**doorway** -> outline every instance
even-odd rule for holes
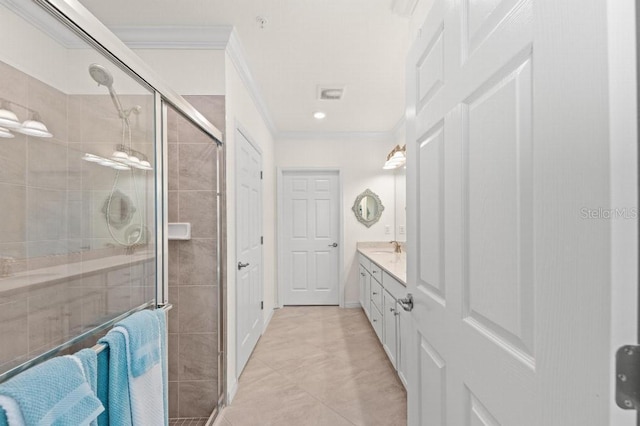
[[[341,235],[341,207],[340,174],[338,170],[299,169],[295,170],[282,170],[279,176],[279,204],[280,208],[279,239],[279,305],[337,305],[341,304],[340,273],[340,261],[342,252]]]
[[[237,263],[236,276],[236,308],[237,322],[236,326],[237,338],[237,372],[242,372],[262,332],[262,291],[263,287],[262,258],[262,155],[260,151],[241,130],[237,129],[236,134],[237,148],[236,153],[236,192],[237,196],[236,207],[237,216],[236,221],[236,259]]]

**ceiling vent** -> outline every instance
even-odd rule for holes
[[[340,100],[343,99],[345,87],[328,87],[318,86],[318,99],[323,100]]]

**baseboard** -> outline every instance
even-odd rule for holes
[[[272,309],[264,322],[263,327],[262,333],[263,335],[274,315],[275,309]]]
[[[344,308],[352,309],[353,308],[361,308],[361,306],[360,302],[350,302],[344,304]]]

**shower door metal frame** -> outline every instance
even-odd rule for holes
[[[221,332],[226,329],[226,284],[224,264],[226,253],[222,253],[221,248],[226,246],[226,236],[221,232],[226,220],[226,198],[219,180],[225,177],[223,134],[195,108],[157,75],[151,68],[81,4],[76,0],[32,0],[38,5],[75,33],[119,67],[148,88],[154,93],[156,170],[155,174],[156,214],[156,276],[157,284],[156,305],[161,306],[168,304],[168,247],[167,234],[168,210],[167,143],[167,104],[171,106],[185,118],[214,140],[218,150],[218,194],[216,228],[217,226],[217,260],[218,300],[222,302],[218,306],[218,405],[211,415],[213,419],[226,402],[226,333]],[[76,339],[88,337],[84,334]],[[111,323],[102,325],[108,327]]]

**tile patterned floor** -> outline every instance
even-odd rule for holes
[[[240,379],[238,391],[232,404],[225,408],[216,425],[229,426],[305,425],[316,426],[342,426],[365,425],[406,426],[406,392],[362,310],[358,309],[340,309],[336,307],[287,307],[276,312],[266,332],[260,340]]]

